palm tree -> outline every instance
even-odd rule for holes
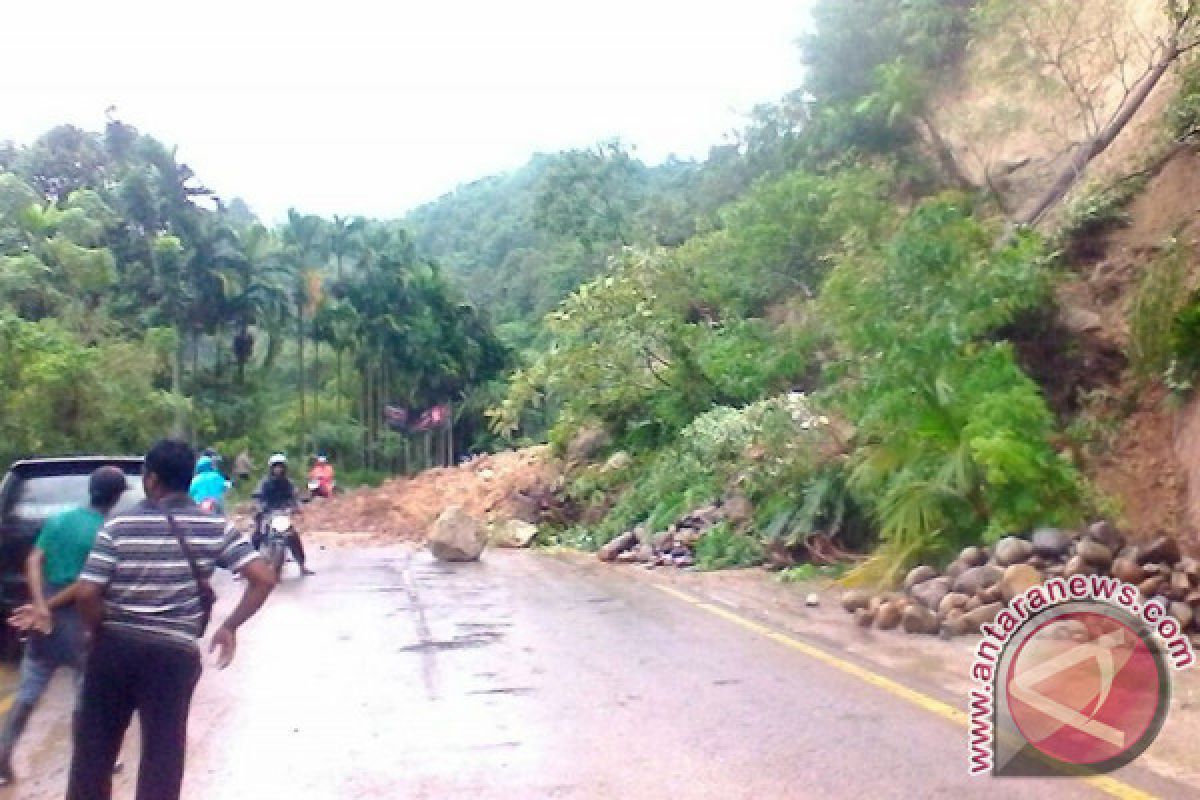
[[[319,271],[326,261],[328,253],[328,239],[325,221],[318,216],[300,214],[293,209],[289,209],[287,222],[283,230],[283,236],[286,257],[293,274],[293,300],[297,316],[297,326],[296,331],[298,352],[301,438],[307,427],[305,363],[305,350],[304,346],[306,335],[305,320],[314,310],[314,288],[320,286]]]
[[[339,298],[344,291],[345,272],[344,267],[347,259],[360,253],[363,248],[362,234],[366,227],[367,220],[362,217],[347,218],[334,215],[329,237],[330,249],[334,259],[335,274],[334,295]],[[334,334],[331,341],[335,351],[335,364],[339,404],[343,395],[343,355],[345,339]]]
[[[239,237],[239,254],[230,260],[221,274],[226,300],[225,311],[236,327],[232,342],[239,386],[244,384],[245,368],[252,355],[255,342],[251,326],[268,325],[272,343],[278,340],[279,331],[278,321],[286,317],[288,305],[289,271],[283,259],[279,240],[263,225],[254,225],[242,231]],[[268,346],[268,353],[275,348]]]

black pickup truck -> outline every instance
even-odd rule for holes
[[[120,467],[129,478],[129,488],[115,510],[122,511],[135,505],[144,498],[140,477],[143,463],[142,457],[71,456],[73,457],[28,459],[14,462],[0,483],[0,654],[10,658],[17,649],[16,638],[4,622],[12,610],[29,599],[24,570],[25,562],[41,526],[51,515],[88,503],[88,480],[91,472],[102,466],[110,465]]]

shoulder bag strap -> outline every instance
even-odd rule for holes
[[[194,580],[197,585],[202,602],[211,606],[212,594],[212,589],[208,580],[204,578],[200,571],[189,544],[181,531],[173,514],[164,510],[164,514],[170,531],[177,541],[189,565]]]

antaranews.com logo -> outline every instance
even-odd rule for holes
[[[1137,587],[1106,576],[1077,576],[1053,579],[1016,596],[992,624],[983,626],[972,670],[973,687],[970,692],[969,772],[1002,776],[1056,775],[1109,772],[1131,762],[1151,744],[1163,726],[1171,702],[1171,672],[1193,666],[1196,657],[1179,623],[1160,602],[1145,602]]]

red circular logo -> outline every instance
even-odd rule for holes
[[[1076,611],[1057,616],[1038,626],[1022,641],[1009,666],[1005,684],[1011,717],[1025,740],[1039,752],[1058,761],[1081,766],[1096,765],[1116,759],[1142,744],[1145,738],[1157,732],[1151,728],[1164,702],[1164,665],[1137,631],[1113,616],[1094,611]]]

